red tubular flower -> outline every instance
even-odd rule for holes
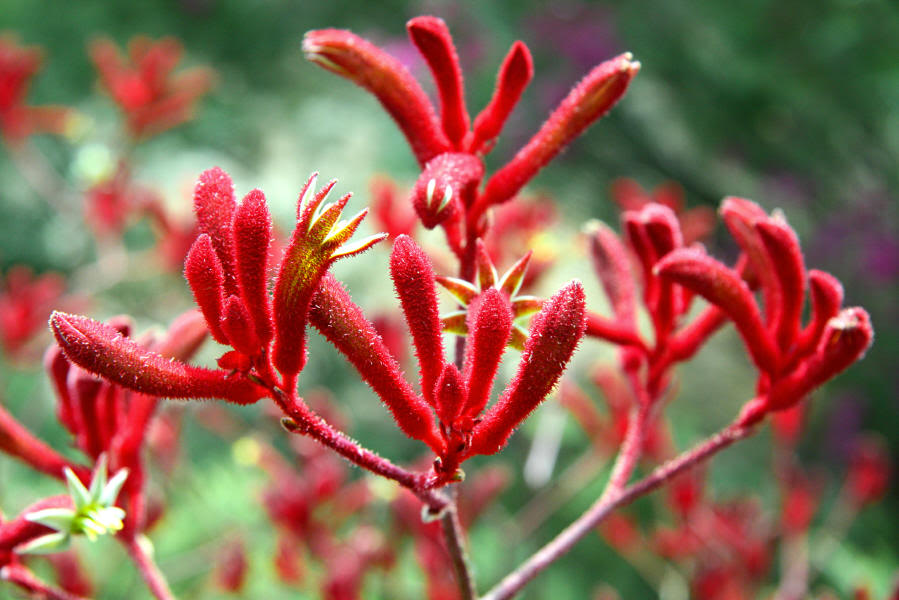
[[[483,419],[473,430],[472,445],[467,454],[494,454],[502,448],[514,430],[543,400],[555,385],[564,370],[586,328],[584,287],[577,281],[573,281],[558,292],[546,303],[531,325],[531,330],[515,377],[492,408],[488,410]]]
[[[623,245],[616,234],[606,225],[598,221],[590,221],[585,228],[589,239],[589,250],[595,272],[609,300],[617,322],[631,329],[635,328],[636,298],[630,260]]]
[[[500,68],[493,96],[488,104],[476,118],[474,122],[470,151],[475,152],[489,152],[495,139],[499,134],[521,95],[533,76],[533,61],[529,50],[523,42],[517,40],[509,51]]]
[[[412,19],[407,24],[407,30],[411,39],[425,59],[432,73],[439,92],[442,128],[454,148],[460,149],[463,139],[469,130],[469,118],[464,102],[464,93],[462,75],[457,54],[445,22],[437,17],[424,16]]]
[[[243,200],[235,212],[233,228],[236,265],[242,300],[251,318],[255,330],[263,344],[271,340],[273,333],[271,318],[271,303],[268,291],[269,259],[273,236],[271,218],[264,195],[260,190],[252,190]]]
[[[13,357],[27,357],[33,341],[43,329],[52,309],[61,302],[66,285],[63,277],[55,273],[36,275],[26,266],[13,266],[0,283],[0,344],[7,355]]]
[[[462,380],[462,376],[454,364],[446,364],[435,385],[435,404],[437,415],[444,427],[452,426],[461,414],[464,407],[465,397],[465,386]]]
[[[409,437],[423,441],[438,454],[442,452],[444,444],[438,432],[429,406],[421,397],[416,395],[407,381],[403,378],[401,368],[389,351],[373,326],[339,283],[329,275],[325,275],[309,311],[309,322],[321,332],[351,363],[366,382],[377,394],[391,412],[402,431]]]
[[[331,29],[307,32],[303,41],[303,51],[307,59],[352,81],[375,95],[403,132],[421,166],[435,156],[451,149],[451,144],[437,122],[433,107],[427,96],[405,67],[398,61],[367,41],[348,31]]]
[[[772,219],[756,223],[756,229],[774,266],[779,285],[781,302],[776,323],[776,339],[781,351],[788,352],[798,336],[802,309],[804,302],[806,269],[797,237],[794,231],[788,226]]]
[[[101,376],[128,389],[155,396],[174,398],[219,398],[241,404],[252,403],[265,395],[265,389],[240,375],[230,376],[224,371],[216,371],[195,367],[173,360],[169,360],[157,353],[145,349],[110,326],[84,317],[54,312],[49,321],[59,344],[69,359],[88,371]]]
[[[612,182],[610,189],[612,198],[622,211],[639,211],[648,204],[655,203],[669,208],[676,213],[679,224],[679,228],[683,236],[683,245],[689,245],[706,237],[711,233],[715,225],[715,213],[710,207],[700,206],[685,211],[684,189],[676,182],[672,181],[663,182],[650,192],[643,189],[637,181],[627,178],[619,178]]]
[[[468,310],[469,345],[465,357],[464,379],[467,387],[467,397],[464,414],[473,419],[480,414],[488,402],[494,379],[512,330],[512,316],[508,299],[499,289],[489,288],[476,299]]]
[[[390,271],[411,335],[420,367],[421,385],[422,395],[430,405],[435,406],[436,381],[444,371],[444,352],[433,270],[427,257],[409,236],[401,236],[396,240],[390,260]]]
[[[778,351],[766,330],[751,292],[746,284],[736,273],[721,263],[696,249],[679,249],[669,254],[655,266],[654,271],[659,276],[684,286],[692,290],[723,310],[734,322],[750,353],[752,359],[759,368],[766,372],[776,372],[778,363]]]
[[[804,355],[813,350],[823,331],[828,321],[837,315],[842,305],[844,294],[842,284],[834,277],[828,273],[812,269],[809,273],[809,283],[812,311],[810,321],[800,335],[798,354]]]
[[[225,275],[220,261],[213,248],[211,239],[208,234],[204,233],[197,237],[186,258],[184,274],[192,291],[195,301],[200,308],[209,327],[210,332],[215,340],[222,344],[228,344],[228,337],[221,328],[221,321],[224,301],[223,290]]]
[[[520,150],[512,160],[489,179],[479,204],[483,208],[509,200],[544,166],[575,138],[595,121],[605,115],[624,94],[630,82],[639,70],[640,64],[634,61],[631,54],[625,53],[594,68],[569,94],[525,147]]]
[[[441,101],[440,121],[422,89],[398,62],[364,40],[346,31],[324,30],[308,32],[303,42],[307,58],[369,90],[378,98],[406,136],[424,172],[413,190],[413,202],[424,224],[430,228],[440,225],[445,229],[451,249],[470,266],[475,241],[484,235],[486,224],[482,216],[492,206],[509,200],[570,142],[609,110],[623,94],[640,66],[628,53],[595,67],[572,91],[533,138],[512,160],[489,179],[484,190],[479,192],[484,175],[484,154],[493,148],[493,142],[533,74],[532,58],[523,43],[516,41],[501,67],[494,95],[487,107],[476,118],[473,130],[469,130],[469,115],[464,105],[462,77],[454,45],[444,22],[438,18],[424,16],[408,22],[409,35],[431,69]]]
[[[148,137],[178,125],[190,119],[197,100],[210,89],[213,77],[211,70],[204,68],[195,68],[173,75],[172,71],[180,60],[182,52],[182,45],[172,37],[154,41],[144,36],[137,36],[129,42],[128,57],[124,58],[114,44],[109,39],[100,39],[91,43],[89,51],[100,78],[100,82],[125,115],[129,132],[135,138]]]
[[[408,235],[414,237],[414,231],[418,219],[413,207],[408,204],[405,197],[400,198],[401,194],[394,182],[385,176],[375,176],[370,183],[371,207],[372,215],[377,229],[388,233],[389,239],[394,240],[401,235]]]
[[[237,205],[235,200],[233,183],[229,175],[220,168],[216,167],[203,172],[200,176],[194,190],[194,209],[201,233],[208,235],[221,264],[224,276],[224,292],[228,295],[239,295],[236,274],[232,225]]]
[[[15,145],[20,144],[29,136],[36,133],[49,133],[60,134],[64,133],[68,124],[71,111],[66,108],[53,106],[33,107],[25,104],[25,99],[31,79],[40,68],[42,54],[39,48],[19,46],[13,38],[2,36],[0,40],[0,135],[8,144]]]

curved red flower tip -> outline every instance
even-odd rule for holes
[[[465,106],[463,80],[459,60],[448,29],[444,21],[440,18],[429,16],[422,16],[411,19],[407,24],[407,30],[412,41],[425,59],[432,73],[439,95],[442,127],[454,148],[461,149],[462,142],[469,130],[469,116]]]
[[[434,273],[429,259],[418,245],[409,236],[401,236],[395,241],[390,260],[390,271],[413,342],[420,369],[421,390],[426,401],[431,405],[435,405],[435,384],[444,369],[445,360]]]
[[[809,273],[809,280],[811,303],[811,319],[800,336],[797,354],[804,355],[813,350],[823,331],[828,321],[838,314],[844,298],[844,292],[842,284],[833,276],[823,271],[812,269]]]
[[[684,245],[680,225],[674,210],[665,205],[653,202],[645,206],[639,213],[639,217],[643,224],[646,235],[654,250],[657,257],[661,258],[671,251]]]
[[[223,295],[224,275],[221,263],[213,248],[211,238],[205,233],[197,237],[186,256],[184,273],[197,304],[200,308],[213,338],[219,343],[227,345],[229,341],[221,327],[222,310],[224,299]]]
[[[563,373],[577,345],[584,334],[586,325],[584,289],[581,282],[574,280],[548,300],[534,319],[515,377],[495,404],[488,410],[483,419],[473,430],[471,446],[467,454],[494,454],[502,448],[515,429],[546,397]]]
[[[585,232],[588,237],[590,254],[595,272],[608,298],[617,321],[632,329],[635,325],[636,303],[636,294],[629,255],[616,233],[604,223],[594,220],[586,223]]]
[[[203,172],[199,177],[194,190],[194,208],[200,232],[208,235],[221,264],[224,275],[224,290],[227,295],[239,295],[234,256],[233,220],[237,206],[232,178],[218,166]]]
[[[493,96],[488,104],[474,121],[472,138],[468,148],[469,152],[487,152],[491,149],[493,140],[498,136],[524,90],[532,78],[534,73],[533,62],[530,52],[524,42],[516,41],[512,46],[500,67]]]
[[[598,119],[605,115],[624,94],[640,67],[640,63],[633,60],[631,53],[625,53],[597,66],[576,85],[529,142],[516,155],[513,159],[491,177],[479,202],[483,210],[492,205],[509,200],[553,158],[566,146]]]
[[[170,359],[144,348],[112,327],[85,317],[55,312],[50,319],[50,324],[58,343],[69,360],[86,370],[125,388],[153,396],[176,398],[218,398],[241,404],[252,403],[266,395],[266,389],[241,376],[192,366]]]
[[[753,273],[758,277],[764,301],[764,314],[767,325],[773,324],[777,317],[777,311],[781,308],[780,283],[770,257],[755,227],[756,223],[768,221],[770,218],[760,206],[750,200],[734,197],[726,197],[722,203],[719,212],[732,236],[747,256]]]
[[[316,294],[309,312],[309,320],[349,361],[391,412],[402,431],[411,438],[423,441],[438,455],[444,451],[444,443],[436,427],[430,407],[421,397],[417,396],[403,376],[400,366],[389,351],[372,323],[368,321],[340,284],[330,274],[326,274]]]
[[[322,67],[346,78],[369,91],[377,98],[404,133],[420,165],[424,166],[428,161],[437,155],[451,150],[452,146],[441,128],[430,100],[417,82],[400,62],[361,37],[344,30],[326,29],[307,32],[303,41],[303,51],[306,58]]]
[[[484,174],[484,167],[482,161],[473,155],[461,153],[446,153],[435,157],[426,164],[412,191],[412,203],[424,226],[431,229],[445,222],[452,217],[461,214],[466,203],[470,203],[476,195],[478,186]]]
[[[446,364],[436,382],[434,392],[436,413],[444,428],[453,428],[456,421],[461,414],[465,404],[465,387],[458,369],[452,364]]]
[[[774,267],[779,284],[781,304],[777,312],[776,331],[776,338],[781,351],[788,352],[797,341],[805,296],[806,268],[796,233],[787,224],[773,219],[754,224],[758,233]]]
[[[474,418],[481,413],[488,402],[494,379],[512,330],[512,314],[508,297],[497,288],[487,288],[471,305],[468,310],[468,347],[465,354],[464,378],[468,394],[464,411],[465,415]]]
[[[269,262],[273,238],[272,229],[272,221],[265,197],[261,190],[256,189],[247,194],[237,209],[234,217],[233,230],[237,277],[243,302],[251,318],[255,331],[262,343],[268,343],[273,336],[271,306],[268,289],[269,269]]]
[[[733,320],[756,365],[765,372],[772,373],[777,370],[779,358],[778,350],[763,323],[751,291],[738,273],[699,250],[680,248],[670,253],[655,265],[654,272],[658,276],[678,284],[702,296],[711,303],[717,306]]]

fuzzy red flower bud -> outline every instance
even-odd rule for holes
[[[591,221],[587,226],[586,231],[589,238],[589,250],[595,272],[608,298],[617,321],[632,329],[635,324],[636,305],[635,293],[630,260],[624,246],[613,230],[600,221]]]
[[[235,273],[235,267],[232,228],[233,217],[237,207],[235,199],[233,183],[229,175],[220,168],[216,167],[203,172],[200,176],[194,190],[194,209],[201,233],[209,235],[216,254],[220,260],[224,274],[224,289],[226,295],[239,294]]]
[[[230,296],[225,304],[221,326],[228,338],[231,346],[241,353],[247,356],[254,356],[261,353],[263,346],[258,336],[248,311],[241,301],[237,296]]]
[[[188,365],[178,361],[166,359],[161,355],[143,348],[108,325],[83,317],[54,311],[50,321],[52,329],[67,358],[84,369],[129,389],[150,395],[173,398],[218,398],[241,404],[252,403],[267,394],[264,388],[239,375],[231,376],[223,371],[215,371]]]
[[[303,41],[303,51],[307,59],[365,88],[377,98],[404,133],[420,165],[424,166],[428,161],[437,155],[451,150],[452,146],[441,129],[430,100],[417,82],[400,62],[364,39],[348,31],[331,29],[307,32]]]
[[[462,377],[454,364],[446,364],[435,384],[434,394],[437,416],[445,426],[451,427],[460,415],[463,409],[466,395]]]
[[[776,331],[777,343],[783,352],[788,352],[798,336],[802,309],[804,302],[806,269],[796,233],[787,224],[771,219],[756,223],[755,228],[767,251],[774,268],[779,284],[781,304],[777,314]]]
[[[428,258],[409,236],[399,236],[395,242],[390,261],[390,271],[413,341],[420,368],[421,386],[422,393],[426,401],[434,407],[435,385],[444,368],[444,350],[433,270]]]
[[[185,261],[185,269],[184,273],[197,304],[200,308],[213,338],[221,344],[229,344],[228,339],[220,325],[222,314],[223,300],[224,274],[221,263],[214,250],[210,236],[204,233],[195,240],[189,251]]]
[[[594,122],[606,114],[624,94],[630,82],[639,70],[640,64],[632,59],[632,55],[626,53],[597,66],[575,87],[556,109],[534,137],[516,155],[510,162],[491,177],[482,196],[483,208],[509,200],[544,166],[575,138]]]
[[[577,281],[573,281],[558,292],[548,301],[534,319],[515,377],[498,400],[486,413],[483,420],[474,429],[469,454],[494,454],[502,448],[515,429],[543,400],[552,389],[562,374],[585,331],[585,297],[583,286]]]
[[[850,461],[847,482],[847,491],[851,500],[859,506],[879,501],[888,491],[891,469],[890,456],[881,439],[877,438],[861,438],[855,442]]]
[[[508,298],[497,288],[488,288],[473,303],[468,310],[468,346],[465,357],[464,374],[468,395],[465,407],[465,415],[474,418],[484,409],[489,399],[495,376],[511,333],[512,319]]]
[[[460,214],[464,209],[463,203],[472,201],[484,173],[483,161],[472,155],[461,153],[446,153],[435,157],[426,164],[412,191],[412,203],[424,226],[430,230],[452,217]]]
[[[407,23],[407,30],[412,41],[425,59],[432,73],[439,95],[442,127],[454,148],[459,149],[463,140],[469,129],[469,117],[465,106],[463,80],[458,57],[446,24],[442,19],[430,16],[415,17]]]
[[[508,117],[519,100],[521,95],[533,76],[533,61],[529,50],[523,42],[517,40],[512,46],[500,67],[493,96],[489,103],[475,119],[473,129],[473,135],[469,150],[475,152],[482,150],[489,151],[491,143],[499,134]]]
[[[438,432],[429,406],[421,397],[417,396],[403,376],[399,365],[389,352],[375,328],[364,316],[361,310],[352,300],[340,284],[331,275],[325,275],[309,311],[309,321],[344,355],[392,413],[401,430],[409,437],[423,441],[438,454],[442,452],[444,444]]]
[[[763,324],[752,294],[748,287],[736,272],[702,252],[695,249],[677,249],[657,263],[654,270],[657,275],[681,285],[702,296],[725,312],[734,322],[749,351],[753,361],[765,372],[775,372],[778,364],[778,351]]]
[[[243,200],[237,208],[234,219],[233,230],[237,277],[243,301],[250,315],[257,334],[262,342],[266,343],[271,340],[273,333],[271,321],[271,303],[268,292],[269,262],[272,240],[272,222],[264,194],[259,190],[252,190]]]
[[[803,355],[813,350],[823,331],[828,321],[838,314],[843,301],[844,295],[842,284],[833,276],[825,272],[812,269],[809,273],[809,280],[811,303],[811,318],[805,329],[801,333],[798,352]]]

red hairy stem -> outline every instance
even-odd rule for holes
[[[446,507],[448,502],[445,496],[434,490],[426,488],[426,475],[408,471],[355,442],[317,415],[296,396],[277,388],[272,388],[272,397],[288,418],[282,419],[282,424],[289,432],[309,436],[325,446],[333,450],[357,466],[394,481],[411,491],[428,506],[431,511],[438,513]]]
[[[509,200],[552,159],[567,145],[595,121],[605,115],[624,94],[629,84],[640,68],[639,63],[632,60],[631,54],[623,54],[597,66],[575,87],[556,109],[534,137],[516,155],[513,159],[491,177],[475,209],[476,216],[482,214],[489,206]]]
[[[462,600],[477,600],[478,596],[469,557],[464,544],[464,530],[458,514],[457,502],[453,501],[441,519],[441,524],[444,537],[452,562],[453,568],[458,585]]]
[[[471,141],[467,148],[469,152],[489,152],[493,141],[499,134],[521,95],[533,76],[533,61],[529,50],[523,42],[517,40],[509,50],[499,70],[493,96],[488,104],[475,119]]]
[[[271,302],[268,291],[269,263],[272,240],[272,222],[264,194],[259,190],[252,190],[243,200],[238,207],[234,218],[233,229],[237,276],[243,302],[252,319],[255,330],[262,343],[266,344],[271,340],[273,333],[271,319]]]
[[[772,373],[777,370],[779,357],[778,350],[763,324],[751,292],[745,283],[736,272],[700,251],[693,249],[678,249],[668,255],[655,265],[655,274],[681,285],[697,293],[728,314],[735,324],[748,349],[754,363],[764,372]]]
[[[122,541],[130,557],[137,567],[140,574],[153,596],[158,600],[176,600],[170,589],[168,583],[151,556],[134,536],[128,539]]]
[[[38,471],[48,474],[61,480],[64,478],[63,469],[69,467],[81,474],[87,474],[87,470],[72,463],[53,449],[37,438],[20,423],[0,404],[0,451],[22,461]]]
[[[194,241],[186,258],[184,274],[187,280],[197,304],[200,308],[213,338],[219,343],[228,345],[229,341],[221,326],[221,322],[224,298],[223,297],[225,275],[220,261],[213,247],[212,240],[208,234],[203,233]]]
[[[242,375],[206,369],[167,359],[158,353],[147,350],[108,325],[83,317],[54,311],[49,322],[57,341],[68,359],[88,371],[131,390],[155,396],[174,398],[219,398],[239,404],[253,403],[265,395],[265,390]]]
[[[307,59],[363,87],[375,96],[395,121],[406,137],[421,167],[436,155],[452,150],[452,146],[441,129],[431,103],[418,83],[399,61],[362,38],[346,30],[326,29],[308,32],[304,37],[303,50]]]
[[[473,418],[480,414],[488,402],[495,376],[511,333],[512,317],[508,300],[502,291],[491,287],[482,293],[468,309],[468,340],[463,375],[468,396],[465,405],[464,414]]]
[[[402,431],[411,438],[423,441],[438,455],[443,452],[444,446],[428,404],[414,392],[403,376],[399,365],[389,351],[373,325],[366,318],[341,285],[330,275],[325,275],[310,308],[309,320],[352,364],[363,379],[375,392],[391,412]]]
[[[390,271],[412,339],[420,369],[421,390],[426,402],[434,407],[435,384],[443,371],[445,362],[444,351],[433,268],[428,258],[423,251],[410,237],[403,235],[396,239],[390,259]]]
[[[239,295],[234,257],[232,226],[233,218],[236,208],[233,183],[229,175],[217,166],[204,172],[199,176],[194,192],[194,208],[200,232],[208,235],[221,264],[224,276],[224,291],[226,295]]]
[[[516,427],[542,402],[555,385],[568,363],[576,347],[583,335],[586,327],[584,290],[580,282],[574,280],[548,300],[534,319],[515,377],[498,400],[488,411],[473,431],[472,444],[467,452],[468,456],[479,454],[494,454],[502,448]]]
[[[425,59],[432,73],[439,95],[442,127],[449,141],[455,149],[460,149],[463,140],[469,129],[469,117],[465,106],[463,80],[458,57],[446,24],[442,19],[429,16],[415,17],[407,23],[407,30],[412,41]]]
[[[651,474],[625,488],[618,493],[599,500],[548,543],[535,553],[487,593],[482,596],[480,600],[509,600],[527,584],[567,552],[582,538],[589,533],[614,510],[654,490],[682,472],[695,466],[734,443],[749,436],[752,432],[751,428],[732,424],[673,459],[656,468]]]

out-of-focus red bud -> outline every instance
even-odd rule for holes
[[[244,587],[249,566],[244,545],[241,540],[237,539],[227,544],[222,550],[219,559],[215,577],[217,586],[223,591],[231,593],[239,593]]]
[[[876,502],[883,498],[889,487],[891,468],[889,453],[882,439],[874,437],[865,437],[859,439],[855,442],[850,460],[847,478],[847,491],[851,500],[858,506],[862,506]]]
[[[765,372],[775,372],[778,365],[778,351],[763,324],[751,292],[740,276],[734,271],[702,252],[692,249],[679,249],[670,253],[655,265],[655,271],[658,275],[685,287],[702,296],[725,312],[734,322],[749,351],[754,362]]]
[[[633,328],[635,324],[636,305],[633,279],[630,260],[625,248],[613,230],[600,221],[591,221],[587,226],[587,233],[589,240],[590,253],[595,271],[611,304],[616,319],[626,326]]]

